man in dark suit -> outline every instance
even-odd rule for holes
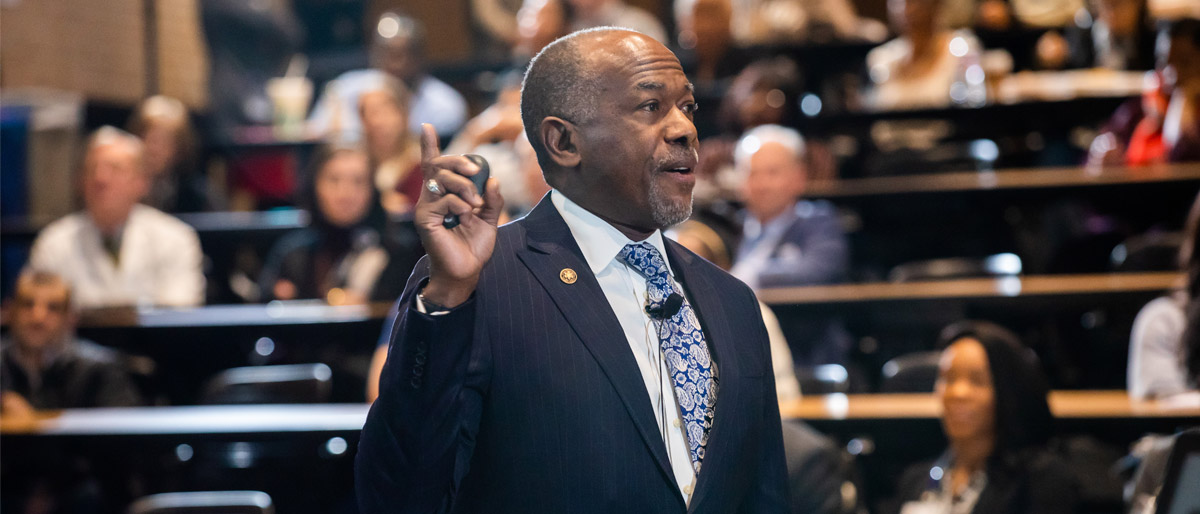
[[[503,203],[495,178],[480,195],[467,178],[480,169],[464,156],[438,156],[436,134],[426,125],[422,141],[426,186],[417,205],[415,221],[429,255],[419,263],[403,295],[380,388],[362,435],[356,465],[358,496],[362,512],[617,513],[785,513],[787,497],[780,422],[766,333],[754,295],[745,285],[661,235],[661,230],[690,216],[697,143],[692,88],[675,56],[661,44],[638,33],[610,28],[579,32],[551,44],[530,65],[522,91],[522,121],[552,190],[529,215],[498,230],[495,225]],[[449,230],[442,224],[445,214],[459,215],[460,224]]]

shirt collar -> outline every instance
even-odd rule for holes
[[[804,202],[798,202],[765,224],[763,224],[752,215],[747,213],[743,226],[743,234],[747,240],[755,239],[761,235],[783,230],[788,227],[798,219],[801,215],[800,211],[806,207]]]
[[[598,274],[613,262],[626,245],[634,242],[610,224],[572,201],[556,189],[552,189],[550,200],[567,225],[593,274]],[[664,261],[668,261],[661,230],[656,230],[645,240],[657,249],[663,257]],[[674,275],[669,262],[667,262],[668,272]]]

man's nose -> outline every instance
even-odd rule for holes
[[[47,308],[43,306],[33,306],[29,311],[28,315],[31,321],[38,323],[44,322],[47,318],[49,312]]]
[[[691,148],[698,146],[698,135],[694,124],[681,108],[675,107],[668,116],[665,138],[667,142]]]

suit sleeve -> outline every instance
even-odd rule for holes
[[[369,412],[362,434],[356,459],[356,487],[360,510],[364,513],[418,513],[447,512],[452,504],[457,484],[465,473],[478,424],[483,381],[469,372],[473,346],[477,343],[475,333],[476,300],[472,299],[442,315],[422,314],[415,307],[415,295],[427,283],[428,264],[422,258],[402,295],[387,360],[381,376],[379,396]]]
[[[766,267],[759,273],[759,286],[766,287],[832,283],[844,280],[849,260],[849,247],[847,239],[834,213],[826,213],[799,222],[787,237]]]
[[[764,355],[762,389],[760,393],[763,397],[763,409],[761,422],[762,432],[759,436],[761,443],[761,453],[753,488],[738,511],[744,514],[773,513],[786,513],[788,509],[787,469],[785,459],[781,421],[766,329],[763,323],[757,301],[747,287],[747,293],[755,314],[755,341],[760,342],[760,355]]]

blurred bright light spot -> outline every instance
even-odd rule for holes
[[[973,64],[966,69],[965,74],[965,78],[968,83],[974,85],[983,84],[985,76],[983,68],[977,64]]]
[[[326,442],[325,449],[332,455],[342,455],[349,448],[346,440],[340,437],[333,437]]]
[[[938,481],[942,479],[944,475],[944,472],[942,468],[938,466],[935,466],[931,468],[929,475],[932,480]]]
[[[822,111],[822,103],[819,97],[814,94],[811,93],[804,95],[801,101],[801,110],[806,116],[813,117],[817,116]]]
[[[998,159],[999,155],[999,149],[997,144],[993,141],[989,139],[980,139],[973,141],[970,145],[970,153],[976,160],[992,162]]]
[[[179,444],[175,449],[175,453],[180,462],[185,462],[190,461],[194,455],[194,450],[190,445],[186,444]]]
[[[949,44],[949,49],[952,55],[956,57],[962,57],[966,55],[969,49],[969,46],[965,38],[958,36],[953,38]]]
[[[379,35],[385,39],[389,39],[398,35],[400,28],[399,20],[394,16],[385,16],[378,22],[377,29]]]
[[[255,344],[255,351],[258,355],[266,357],[271,355],[275,349],[275,344],[271,338],[263,337],[257,340]]]

